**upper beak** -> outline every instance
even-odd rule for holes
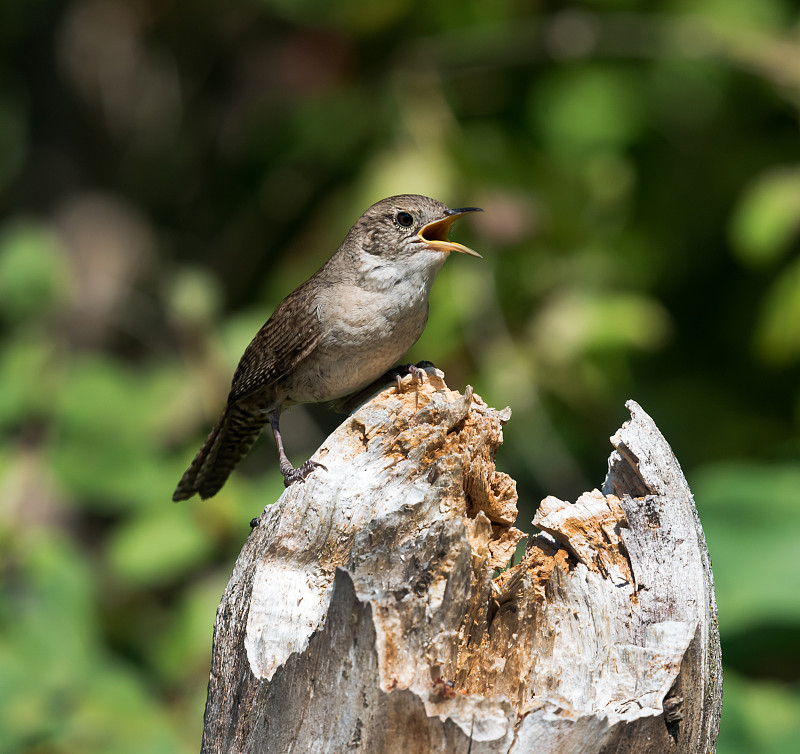
[[[456,220],[465,214],[483,210],[477,207],[467,207],[463,208],[445,210],[444,217],[440,219],[427,224],[419,231],[418,236],[430,247],[436,250],[444,252],[456,251],[480,258],[480,254],[461,244],[448,240],[449,229]]]

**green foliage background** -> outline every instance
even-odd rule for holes
[[[385,195],[415,191],[487,211],[460,224],[455,234],[485,256],[449,260],[434,288],[430,326],[410,357],[434,360],[455,388],[470,382],[489,403],[515,410],[498,463],[518,480],[525,523],[545,493],[569,499],[603,481],[610,434],[625,420],[624,399],[634,397],[654,417],[677,453],[696,496],[715,568],[726,675],[720,754],[800,751],[800,14],[790,0],[666,0],[657,6],[637,0],[600,0],[571,4],[517,0],[342,0],[174,0],[1,0],[0,19],[0,752],[191,752],[199,746],[215,608],[253,515],[282,492],[271,440],[265,440],[214,500],[172,505],[170,492],[222,405],[237,357],[279,300],[327,258],[362,209]],[[285,422],[290,456],[305,459],[340,418],[322,408],[299,408]]]

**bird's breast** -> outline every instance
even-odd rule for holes
[[[356,287],[339,286],[336,296],[324,296],[317,302],[320,327],[320,338],[317,348],[299,366],[289,385],[289,399],[293,402],[312,402],[329,400],[349,394],[371,383],[393,366],[418,339],[424,330],[428,314],[428,286],[418,286],[417,290],[401,290],[371,291]]]

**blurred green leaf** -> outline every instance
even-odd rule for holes
[[[113,752],[117,754],[139,754],[144,751],[156,754],[173,754],[191,749],[183,747],[169,721],[167,705],[152,698],[150,691],[136,674],[112,662],[103,665],[103,671],[88,677],[85,686],[72,692],[69,715],[65,721],[64,730],[59,742],[59,750],[65,752]]]
[[[725,685],[720,734],[716,749],[722,754],[795,754],[800,740],[800,692],[791,686],[768,681],[758,681],[744,678],[733,672],[725,670]]]
[[[596,65],[566,68],[549,75],[539,87],[533,90],[528,106],[530,118],[553,147],[580,159],[586,149],[624,147],[632,142],[642,131],[644,124],[643,100],[641,96],[642,82],[636,74],[622,68]]]
[[[36,667],[47,667],[48,680],[56,685],[68,679],[76,662],[81,666],[87,663],[96,636],[95,615],[92,603],[93,584],[91,571],[74,545],[62,535],[39,531],[19,535],[9,543],[1,558],[7,573],[13,575],[4,584],[0,613],[4,646],[3,661],[22,667],[29,663]],[[7,676],[0,671],[0,680]]]
[[[22,424],[24,419],[49,416],[53,413],[51,396],[57,392],[59,381],[59,370],[56,347],[46,336],[46,332],[37,332],[33,327],[7,339],[0,353],[0,402],[0,428]]]
[[[221,307],[221,293],[218,280],[211,276],[209,271],[186,267],[178,270],[171,280],[167,294],[168,303],[175,318],[184,325],[210,322],[219,315]]]
[[[206,578],[192,585],[181,597],[174,607],[169,630],[163,633],[158,643],[155,654],[160,672],[168,679],[174,682],[180,681],[186,674],[188,668],[198,668],[201,678],[206,676],[210,655],[214,623],[217,607],[227,584],[227,575],[220,573],[210,578]]]
[[[98,630],[92,592],[93,576],[80,551],[61,536],[42,531],[21,534],[12,548],[1,555],[4,572],[14,575],[4,581],[0,613],[0,725],[3,751],[8,753],[44,750],[55,752],[148,751],[169,753],[179,751],[178,743],[158,705],[154,704],[139,676],[107,658]]]
[[[747,190],[733,214],[730,233],[734,249],[741,260],[751,266],[759,266],[773,262],[786,253],[800,230],[800,168],[781,168],[770,170],[755,181]]]
[[[800,256],[791,262],[785,269],[781,270],[763,301],[761,315],[755,335],[755,345],[757,353],[768,363],[780,365],[797,360],[800,355]]]
[[[162,506],[149,509],[119,525],[108,540],[109,559],[116,572],[129,584],[141,586],[154,586],[174,581],[176,577],[197,567],[206,559],[213,548],[213,543],[207,532],[198,526],[187,506],[174,504],[165,500]]]
[[[537,352],[545,362],[570,363],[586,353],[630,347],[648,349],[655,348],[664,342],[669,332],[670,324],[668,314],[654,301],[642,295],[608,292],[571,291],[560,297],[555,297],[544,306],[532,326]]]
[[[739,629],[756,625],[764,618],[800,622],[800,591],[786,586],[800,582],[800,489],[800,464],[759,464],[751,462],[730,462],[700,469],[689,477],[707,539],[712,560],[722,631]]]
[[[174,460],[165,456],[161,440],[173,417],[170,408],[182,391],[180,373],[167,366],[137,372],[125,369],[115,361],[86,357],[76,359],[63,371],[58,403],[55,408],[57,441],[49,450],[53,466],[68,492],[84,497],[84,505],[110,512],[122,507],[167,505],[180,469]]]
[[[765,30],[778,28],[787,22],[791,16],[788,4],[779,0],[765,0],[754,3],[747,0],[681,0],[675,4],[675,9],[699,15],[714,23],[727,26],[743,31],[755,28],[761,28]]]
[[[46,226],[32,221],[16,221],[5,225],[0,231],[0,314],[7,319],[18,319],[27,316],[49,312],[56,305],[66,299],[72,281],[70,268],[56,237]]]

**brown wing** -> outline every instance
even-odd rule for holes
[[[258,396],[251,395],[260,388],[273,384],[290,373],[293,368],[314,349],[319,339],[319,322],[312,296],[304,284],[282,302],[246,349],[235,372],[227,405],[215,426],[180,481],[173,496],[174,501],[187,499],[197,492],[205,499],[217,493],[240,460],[247,454],[269,419],[264,409],[272,407],[260,405]]]
[[[234,375],[227,405],[232,405],[253,391],[278,381],[291,372],[301,360],[311,353],[319,342],[320,330],[317,308],[314,302],[309,280],[283,301],[245,350]]]

